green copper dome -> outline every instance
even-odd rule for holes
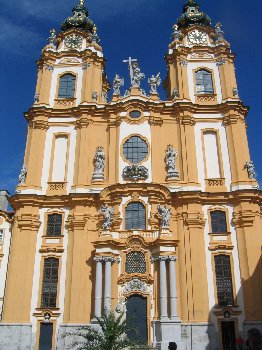
[[[200,5],[194,0],[188,0],[184,6],[183,11],[183,13],[179,18],[177,23],[179,28],[186,28],[190,26],[195,24],[203,26],[211,26],[211,20],[209,16],[204,13],[200,11]]]
[[[85,31],[89,32],[93,32],[94,24],[92,20],[88,17],[88,9],[85,7],[84,0],[80,0],[80,3],[74,7],[72,11],[73,15],[73,16],[69,17],[62,23],[61,28],[63,32],[72,28],[76,28]]]

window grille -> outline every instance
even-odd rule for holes
[[[143,204],[139,202],[132,202],[127,205],[125,215],[125,226],[126,230],[140,229],[145,230],[146,228],[146,212],[145,208]]]
[[[127,160],[134,164],[138,164],[146,158],[148,154],[148,146],[146,142],[140,137],[138,136],[132,136],[124,143],[123,150],[124,155]]]
[[[62,215],[60,214],[50,214],[48,215],[47,224],[47,228],[46,235],[49,236],[59,236],[61,235],[62,225]]]
[[[227,232],[227,228],[226,213],[223,211],[212,211],[210,212],[211,220],[212,233],[225,233]]]
[[[74,98],[75,94],[75,88],[76,78],[74,75],[70,74],[66,74],[60,77],[59,86],[58,98]]]
[[[125,269],[126,273],[130,274],[134,273],[138,273],[142,274],[146,273],[146,264],[145,255],[141,252],[135,251],[137,252],[131,252],[126,255],[126,260]]]
[[[212,76],[211,72],[204,70],[199,70],[195,73],[196,83],[196,93],[199,94],[214,94],[214,90],[213,85]]]
[[[58,277],[59,259],[55,258],[47,258],[44,260],[44,264],[43,279],[42,288],[41,307],[46,308],[50,307],[51,308],[56,308],[57,291]]]
[[[218,305],[223,306],[233,306],[234,304],[232,277],[231,270],[230,257],[226,255],[217,255],[219,256],[215,256],[215,265],[216,281],[217,293]]]

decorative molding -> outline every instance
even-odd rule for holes
[[[149,178],[148,170],[146,167],[138,165],[132,165],[124,168],[123,173],[122,175],[124,180],[133,180],[131,181],[145,180]]]
[[[241,210],[239,211],[235,211],[233,214],[233,222],[236,227],[237,228],[248,227],[252,227],[257,213],[251,210]],[[259,213],[258,214],[259,216]]]
[[[146,283],[137,278],[135,278],[125,284],[125,288],[124,292],[125,294],[129,294],[134,292],[138,292],[146,294],[150,293],[149,292],[148,287]]]
[[[55,71],[54,70],[54,66],[49,64],[45,64],[44,66],[45,70],[47,70],[51,72]]]
[[[39,228],[41,224],[39,215],[26,214],[22,214],[14,217],[16,222],[17,220],[19,229],[24,230],[34,231],[38,231]]]
[[[47,121],[41,120],[33,120],[29,122],[28,127],[32,129],[36,129],[47,130],[49,126]]]

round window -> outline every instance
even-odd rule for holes
[[[132,136],[124,143],[123,148],[123,153],[126,159],[130,162],[134,164],[138,164],[146,158],[148,154],[148,145],[141,137],[137,136]]]
[[[134,110],[129,113],[130,118],[135,119],[137,119],[141,117],[141,112],[136,110]]]

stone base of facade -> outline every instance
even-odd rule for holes
[[[181,337],[182,342],[184,345],[183,349],[188,350],[188,349],[193,350],[219,350],[218,336],[216,328],[214,324],[210,323],[183,323],[181,326],[181,332],[182,330]]]
[[[245,321],[243,324],[243,336],[246,340],[248,331],[249,330],[253,328],[256,328],[260,330],[262,334],[262,321]]]
[[[32,350],[34,349],[34,345],[32,339],[33,336],[32,331],[32,325],[28,324],[0,323],[0,349],[9,350]]]
[[[63,324],[61,325],[60,325],[57,337],[56,346],[56,350],[71,350],[73,349],[73,345],[75,342],[79,342],[82,338],[77,335],[79,328],[83,327],[87,327],[91,325],[87,324]]]

